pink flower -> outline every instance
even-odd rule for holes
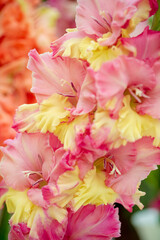
[[[36,96],[39,102],[40,102],[55,93],[57,93],[65,96],[74,97],[78,94],[79,96],[80,89],[85,77],[86,73],[86,68],[85,63],[76,59],[72,59],[63,57],[58,57],[53,59],[51,53],[46,53],[39,55],[36,50],[32,50],[29,54],[30,58],[29,60],[28,67],[33,73],[33,77],[34,81],[33,84],[32,91]]]
[[[64,240],[70,240],[68,239],[79,240],[92,240],[90,239],[99,240],[104,239],[109,240],[113,238],[114,237],[118,237],[120,236],[119,232],[120,224],[118,220],[118,209],[114,209],[113,206],[107,205],[108,206],[102,205],[101,205],[97,207],[93,205],[88,205],[84,207],[82,207],[75,213],[73,213],[70,209],[69,211],[68,224],[66,233],[64,237]]]
[[[42,102],[45,98],[46,99],[50,96],[55,93],[68,97],[69,97],[70,101],[73,105],[73,114],[81,114],[89,112],[95,107],[96,100],[95,99],[95,94],[94,81],[88,73],[86,67],[87,67],[85,62],[78,60],[74,58],[64,57],[60,57],[52,58],[52,53],[47,53],[39,55],[36,50],[32,50],[29,55],[30,59],[28,65],[28,67],[33,73],[34,82],[33,80],[33,86],[31,90],[36,95],[38,102]]]
[[[30,135],[26,133],[22,134],[18,134],[14,140],[6,140],[7,147],[2,148],[4,155],[0,164],[0,171],[6,184],[15,189],[23,191],[24,190],[38,184],[42,181],[47,181],[49,177],[48,166],[54,165],[52,161],[53,156],[53,152],[49,144],[49,136],[40,134],[39,133]],[[29,146],[35,146],[32,148]]]
[[[9,237],[10,240],[27,240],[25,239],[34,240],[42,240],[46,239],[55,240],[67,240],[71,239],[76,240],[88,240],[93,239],[98,240],[103,239],[110,240],[114,237],[120,237],[120,223],[118,217],[118,209],[114,209],[113,206],[107,205],[108,206],[102,205],[97,207],[93,205],[89,205],[80,208],[77,212],[74,212],[70,209],[68,209],[68,220],[63,224],[59,224],[56,220],[52,220],[45,228],[40,220],[38,220],[37,225],[37,229],[38,237],[36,238],[28,237],[30,230],[23,222],[17,225],[12,225]]]
[[[124,47],[128,50],[129,50],[129,56],[135,57],[141,60],[143,60],[147,62],[152,64],[157,60],[159,59],[160,47],[160,41],[159,43],[160,36],[160,32],[156,31],[149,30],[149,27],[146,27],[142,33],[139,36],[130,38],[122,38],[121,41]]]
[[[97,98],[98,102],[101,107],[105,108],[106,104],[111,100],[115,99],[115,105],[113,110],[111,110],[110,115],[114,117],[115,115],[117,118],[117,115],[122,106],[122,100],[124,96],[124,92],[128,90],[131,95],[135,98],[136,102],[140,103],[142,98],[148,98],[148,92],[152,90],[156,85],[156,78],[155,74],[153,70],[149,65],[144,62],[132,57],[121,56],[110,62],[107,62],[103,64],[99,71],[93,73],[93,77],[94,75],[96,80]],[[140,69],[136,72],[135,69]],[[146,76],[144,79],[144,75]]]
[[[118,193],[123,200],[122,204],[126,207],[129,208],[129,204],[127,207],[127,199],[131,198],[132,200],[134,194],[136,194],[137,187],[140,182],[148,176],[151,171],[157,169],[157,167],[160,163],[160,149],[152,146],[153,139],[149,138],[143,138],[133,143],[128,143],[126,146],[111,150],[108,154],[108,158],[106,158],[106,164],[105,162],[106,172],[106,185],[111,188]]]
[[[158,32],[149,30],[147,27],[144,32],[140,35],[137,37],[133,38],[123,39],[121,40],[124,45],[129,51],[131,56],[135,55],[138,59],[142,60],[148,64],[152,69],[155,75],[156,80],[156,84],[155,87],[146,92],[147,97],[142,98],[140,103],[137,106],[137,111],[141,114],[146,114],[150,115],[154,118],[160,118],[160,114],[157,110],[160,102],[160,66],[159,61],[160,57],[160,41],[159,43],[160,33]]]
[[[84,0],[79,0],[78,5],[76,17],[76,23],[78,30],[84,31],[88,35],[94,35],[98,38],[103,38],[104,34],[108,34],[107,38],[101,39],[100,44],[104,46],[107,45],[111,45],[115,43],[117,39],[121,34],[121,29],[127,29],[129,22],[138,10],[140,7],[141,0],[136,0],[132,1],[128,0],[124,1],[116,0],[112,1],[112,0],[107,1],[103,0],[95,1],[97,0],[88,0],[87,2]],[[156,11],[158,7],[155,1],[150,1],[150,3],[146,3],[146,5],[149,4],[152,9],[152,15]],[[141,18],[144,20],[146,19]]]
[[[63,46],[64,43],[69,40],[73,38],[78,39],[82,39],[86,37],[86,34],[82,31],[72,31],[74,32],[70,32],[63,35],[63,36],[51,43],[51,47],[53,51],[53,57],[60,56],[58,55],[62,56],[61,55],[65,49],[65,46]],[[92,36],[93,39],[96,39],[94,38],[96,37]]]
[[[11,229],[8,237],[9,240],[25,240],[29,237],[28,236],[30,229],[25,225],[27,224],[21,223],[17,225],[11,225]]]
[[[74,150],[71,155],[71,159],[76,159],[76,162],[80,170],[80,178],[83,179],[88,171],[94,168],[94,163],[97,159],[102,157],[106,155],[108,151],[108,149],[104,149],[99,147],[96,147],[92,138],[91,133],[91,127],[89,124],[86,129],[84,133],[81,133],[77,134],[76,139],[76,144],[77,148],[75,149]]]
[[[40,217],[37,219],[36,218],[36,223],[33,224],[36,225],[34,231],[36,232],[36,236],[31,237],[31,231],[32,231],[25,223],[21,223],[13,225],[11,221],[10,220],[11,229],[9,235],[9,240],[43,240],[47,239],[52,240],[62,240],[64,236],[66,230],[67,220],[62,224],[55,220],[50,218],[47,216],[45,219],[45,223],[43,222],[42,224],[42,221]]]
[[[153,66],[153,70],[154,70],[157,82],[156,86],[151,91],[147,92],[147,96],[149,97],[143,99],[141,105],[140,103],[137,107],[137,111],[141,114],[147,114],[153,117],[154,118],[160,119],[160,115],[159,111],[156,110],[158,109],[160,102],[160,64],[158,60]]]

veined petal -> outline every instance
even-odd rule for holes
[[[103,204],[107,204],[114,203],[118,196],[117,193],[112,190],[112,188],[107,187],[105,184],[105,172],[96,171],[96,167],[94,167],[94,169],[89,171],[85,176],[83,181],[80,185],[77,191],[74,196],[74,200],[73,204],[74,208],[76,211],[82,206],[89,204],[94,204],[97,206]]]
[[[153,64],[153,69],[155,73],[157,82],[156,86],[149,92],[148,93],[148,97],[150,98],[146,98],[142,99],[142,103],[137,105],[136,110],[141,114],[147,114],[155,118],[160,120],[160,112],[156,109],[159,109],[160,99],[160,65],[159,61],[156,61],[154,65]]]
[[[83,0],[79,0],[78,3],[77,11],[76,16],[76,23],[77,27],[80,31],[84,31],[86,34],[90,35],[90,34],[100,38],[100,44],[105,45],[111,45],[115,43],[121,32],[121,29],[125,24],[133,16],[137,9],[137,3],[140,1],[135,0],[131,2],[127,1],[123,2],[118,0],[114,1],[110,1],[110,0],[106,4],[105,0],[101,0],[97,1],[89,0],[87,2]],[[102,38],[105,34],[108,35],[103,38]]]
[[[77,149],[71,153],[73,154],[71,159],[75,160],[79,168],[80,172],[79,176],[82,181],[88,171],[92,169],[93,169],[94,162],[99,158],[104,156],[106,153],[108,149],[106,150],[100,148],[99,146],[97,147],[95,143],[97,143],[96,141],[94,142],[92,138],[91,131],[91,127],[89,124],[86,129],[84,133],[78,133],[76,137],[76,141]]]
[[[21,223],[14,225],[13,226],[10,220],[11,228],[9,235],[9,239],[12,240],[29,240],[27,239],[34,240],[55,239],[60,240],[58,239],[63,239],[64,234],[65,234],[67,223],[65,220],[63,224],[61,224],[57,221],[56,220],[46,219],[47,224],[44,225],[42,222],[41,218],[38,218],[36,222],[36,229],[34,229],[34,234],[30,231],[33,229],[28,228],[26,224],[22,223]],[[31,232],[32,234],[29,233]]]
[[[39,133],[34,134],[30,134],[24,133],[23,134],[19,133],[14,140],[6,140],[7,147],[2,148],[4,155],[0,164],[0,172],[4,179],[7,185],[18,190],[24,190],[27,188],[32,186],[38,179],[43,177],[46,181],[48,178],[48,170],[45,166],[43,170],[43,166],[47,164],[52,164],[52,160],[53,152],[49,144],[49,134],[44,135]],[[32,149],[31,146],[35,146]]]
[[[76,109],[71,110],[72,114],[75,115],[83,114],[91,112],[95,107],[96,105],[96,93],[94,77],[93,79],[89,73],[88,73],[82,85],[80,95],[77,104],[78,105],[74,108]]]
[[[88,205],[83,207],[82,207],[76,212],[75,213],[70,210],[69,213],[69,217],[67,229],[66,233],[64,237],[64,240],[66,240],[70,238],[74,240],[101,240],[105,238],[106,240],[110,240],[114,237],[119,237],[120,223],[118,217],[118,209],[114,209],[113,206],[107,205],[108,206],[102,205],[101,205],[97,207],[93,205]]]
[[[148,60],[159,58],[160,54],[160,40],[159,42],[160,36],[160,32],[149,30],[149,27],[146,27],[142,34],[138,35],[137,37],[127,38],[122,38],[121,41],[123,45],[126,49],[130,51],[131,55],[132,55],[139,59],[144,60]]]
[[[34,237],[34,240],[39,240],[50,239],[54,239],[56,240],[63,239],[64,235],[66,231],[67,223],[67,219],[60,224],[59,222],[53,219],[54,220],[52,220],[44,226],[44,225],[40,219],[37,222],[37,232],[38,238],[36,239]],[[54,210],[56,209],[52,209],[52,213]]]
[[[111,158],[119,172],[119,174],[113,175],[109,173],[107,173],[106,181],[106,185],[110,187],[116,192],[120,195],[133,195],[135,194],[137,189],[137,185],[144,179],[148,176],[151,171],[156,169],[158,164],[160,164],[160,149],[155,147],[153,147],[153,139],[145,137],[139,140],[134,143],[129,143],[125,146],[123,146],[118,149],[114,149],[110,151]]]
[[[40,102],[45,99],[54,94],[54,93],[61,94],[65,96],[76,96],[79,92],[82,84],[85,77],[86,72],[85,63],[79,60],[65,57],[61,57],[53,58],[50,53],[46,53],[39,55],[36,50],[32,50],[29,55],[30,59],[28,64],[28,68],[33,72],[33,80],[34,78],[33,85],[31,91],[36,94],[37,100]]]
[[[60,175],[64,174],[66,171],[70,170],[74,170],[73,167],[75,165],[76,159],[71,159],[69,151],[65,151],[62,147],[56,150],[54,155],[53,164],[54,164],[51,171],[50,172],[49,183],[52,184],[57,184],[57,180],[59,179]]]
[[[101,107],[105,108],[106,105],[108,101],[112,100],[112,98],[116,98],[116,102],[121,102],[123,98],[125,90],[130,87],[142,84],[144,90],[151,90],[156,84],[155,74],[154,73],[151,67],[150,67],[142,61],[139,60],[134,58],[123,56],[121,56],[116,59],[112,61],[104,63],[100,69],[99,71],[95,72],[94,76],[95,76],[96,80],[97,98],[99,103]],[[139,71],[133,71],[133,69],[137,69],[138,67]],[[144,79],[144,73],[146,77]]]

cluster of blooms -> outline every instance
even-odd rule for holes
[[[36,50],[32,50],[29,54],[28,68],[32,71],[33,80],[32,93],[36,95],[37,103],[21,105],[17,110],[13,127],[18,132],[15,139],[6,141],[7,147],[1,148],[4,155],[0,164],[0,173],[3,178],[0,190],[1,197],[0,206],[5,202],[9,213],[14,213],[10,219],[11,229],[8,239],[51,240],[74,240],[109,239],[119,236],[120,228],[117,209],[112,205],[119,202],[130,212],[135,204],[141,209],[144,208],[139,198],[145,194],[139,190],[140,183],[153,170],[160,164],[160,113],[158,109],[160,101],[160,32],[150,31],[148,27],[142,29],[138,26],[156,12],[158,6],[156,0],[78,0],[76,15],[76,29],[71,29],[63,36],[51,44],[52,52],[39,55]]]
[[[57,17],[57,14],[54,9],[49,9],[49,7],[42,5],[40,0],[0,0],[0,130],[0,145],[8,138],[14,137],[15,133],[11,127],[13,123],[13,117],[15,113],[15,109],[21,104],[35,101],[34,95],[30,93],[31,83],[32,80],[30,71],[26,69],[28,58],[28,53],[30,49],[36,48],[41,53],[48,50],[48,47],[54,36],[53,26]]]

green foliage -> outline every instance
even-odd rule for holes
[[[158,0],[159,8],[157,12],[154,16],[152,24],[152,30],[160,31],[160,0]]]
[[[154,171],[152,171],[148,177],[143,181],[142,182],[140,189],[142,191],[146,192],[146,194],[145,196],[141,198],[141,202],[143,203],[145,208],[148,207],[150,207],[151,203],[157,198],[160,192],[160,166],[158,166],[158,169]]]
[[[9,226],[9,222],[8,224],[10,216],[7,212],[6,207],[5,207],[1,210],[0,215],[1,215],[0,218],[0,240],[8,240],[8,235],[10,227]]]

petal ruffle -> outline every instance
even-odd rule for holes
[[[32,186],[38,179],[42,178],[42,174],[46,181],[48,177],[48,170],[44,169],[43,171],[43,165],[47,164],[48,162],[52,162],[52,156],[53,152],[49,144],[49,135],[43,135],[38,133],[36,134],[19,133],[14,140],[7,140],[6,143],[9,146],[2,148],[4,156],[0,164],[0,172],[3,177],[6,184],[18,190],[24,190]],[[32,149],[31,146],[35,146]]]
[[[93,205],[88,205],[84,207],[82,207],[75,213],[70,210],[69,212],[69,216],[67,230],[65,235],[64,240],[66,240],[70,238],[76,240],[101,240],[105,238],[106,240],[110,240],[114,237],[119,237],[120,235],[119,230],[120,232],[120,223],[118,217],[118,209],[114,209],[113,206],[107,205],[108,206],[102,205],[97,207]]]
[[[38,102],[40,102],[55,93],[60,94],[65,96],[69,96],[73,97],[74,96],[79,95],[80,89],[83,82],[86,74],[85,63],[79,60],[65,57],[59,57],[53,58],[51,53],[46,53],[39,55],[36,50],[32,50],[29,55],[30,57],[28,67],[33,73],[33,86],[31,90],[36,95]]]

